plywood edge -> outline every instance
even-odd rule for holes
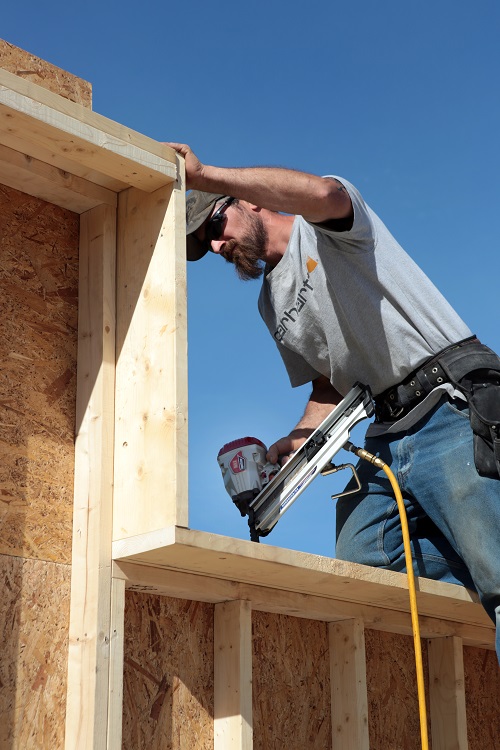
[[[171,527],[146,534],[115,542],[113,546],[113,558],[118,561],[138,564],[168,571],[181,571],[213,579],[230,581],[347,602],[406,613],[410,610],[406,575],[281,548],[268,546],[179,527]],[[418,604],[420,613],[429,617],[477,626],[488,632],[493,630],[493,626],[474,594],[459,586],[419,578]]]
[[[49,62],[38,57],[32,53],[0,38],[0,67],[22,78],[36,83],[44,88],[54,92],[65,98],[91,109],[92,105],[92,85],[87,81]]]

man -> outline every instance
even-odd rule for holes
[[[376,400],[376,419],[367,432],[366,449],[382,458],[395,472],[403,493],[409,523],[415,572],[421,576],[461,584],[478,591],[487,613],[497,624],[497,654],[500,660],[500,442],[494,452],[491,447],[500,435],[484,416],[500,424],[500,358],[477,341],[468,327],[400,246],[350,182],[337,177],[322,177],[276,168],[225,169],[202,164],[187,145],[169,143],[186,161],[187,187],[193,190],[187,201],[187,251],[189,260],[198,260],[209,250],[233,263],[241,279],[264,277],[258,306],[286,366],[292,386],[312,382],[312,391],[303,416],[292,431],[269,448],[268,461],[283,461],[297,449],[357,381],[369,385]],[[342,559],[401,571],[405,569],[401,527],[395,499],[385,474],[364,461],[358,468],[362,489],[358,495],[337,502],[337,556]],[[468,399],[473,413],[474,433],[469,422]]]

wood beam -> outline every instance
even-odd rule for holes
[[[76,433],[71,602],[69,640],[66,721],[66,750],[104,750],[106,741],[111,597],[111,533],[112,511],[114,400],[116,212],[109,206],[102,205],[81,216],[79,311],[79,337],[77,391],[77,428]]]
[[[214,626],[214,750],[251,750],[253,746],[252,725],[252,645],[251,610],[250,603],[245,601],[232,601],[215,605]]]
[[[125,599],[125,581],[112,577],[111,604],[111,616],[110,631],[111,635],[110,646],[109,694],[108,732],[107,745],[107,750],[122,750],[123,685],[124,653],[124,621]]]
[[[464,669],[462,640],[456,637],[432,639],[428,641],[429,679],[429,696],[431,727],[432,750],[468,750]]]
[[[0,144],[0,183],[59,206],[80,214],[103,203],[116,208],[117,204],[117,196],[115,192],[69,173],[52,165]]]
[[[409,613],[409,600],[407,580],[405,574],[355,564],[344,561],[178,527],[171,527],[113,543],[113,556],[116,560],[172,570],[184,571],[217,579],[230,580],[285,591],[290,591],[403,613]],[[474,594],[459,586],[420,578],[417,583],[418,587],[417,598],[420,615],[480,628],[486,641],[490,643],[494,629],[490,620]]]
[[[68,100],[0,68],[0,143],[42,161],[108,187],[119,189],[130,185],[150,193],[177,178],[177,159],[172,149],[115,123],[82,106]]]
[[[369,750],[368,711],[364,625],[360,619],[329,624],[330,675],[332,714],[332,747],[341,750]]]
[[[120,194],[118,228],[116,416],[114,539],[121,539],[159,529],[172,524],[188,525],[187,470],[187,333],[185,231],[185,198],[180,182],[149,194],[131,188]]]

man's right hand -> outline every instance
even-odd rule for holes
[[[312,382],[312,391],[303,416],[299,422],[289,435],[280,439],[270,446],[266,457],[269,462],[285,464],[293,453],[300,448],[336,405],[341,401],[342,397],[333,387],[328,379],[324,376],[320,376]]]
[[[186,179],[186,189],[198,189],[203,190],[203,186],[202,186],[204,166],[196,156],[188,145],[171,142],[165,142],[165,144],[171,147],[185,159]]]
[[[280,463],[282,466],[290,459],[291,455],[301,447],[307,439],[314,431],[313,429],[304,429],[300,428],[292,431],[288,436],[281,438],[269,447],[266,457],[267,461],[274,464]]]

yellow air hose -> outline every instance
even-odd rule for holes
[[[410,608],[414,645],[420,722],[421,744],[422,750],[428,750],[429,746],[428,741],[426,704],[420,634],[416,596],[416,592],[408,525],[406,512],[401,491],[394,474],[387,464],[379,458],[365,450],[347,442],[344,448],[361,458],[368,461],[385,472],[391,484],[397,503],[401,522],[410,602]]]

